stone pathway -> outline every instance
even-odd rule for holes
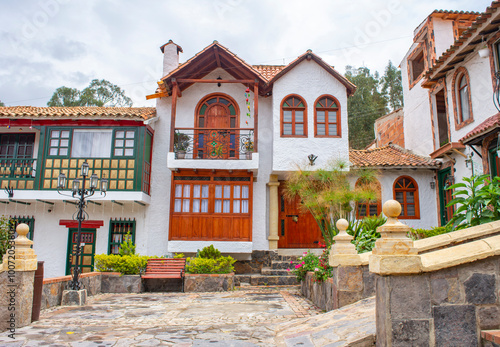
[[[286,286],[284,287],[246,287],[232,292],[216,293],[152,293],[130,294],[102,294],[89,298],[87,306],[81,307],[57,307],[43,311],[40,320],[27,327],[17,329],[15,340],[8,338],[6,333],[0,334],[0,345],[15,346],[178,346],[274,346],[275,328],[278,324],[316,315],[322,312],[299,294],[298,286]]]

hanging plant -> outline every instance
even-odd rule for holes
[[[247,114],[246,112],[247,117],[251,118],[251,112],[250,114],[251,109],[250,102],[250,88],[247,88],[245,91],[245,95],[247,110]],[[247,126],[248,124],[248,120],[245,122]]]

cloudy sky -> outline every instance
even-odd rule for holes
[[[0,0],[0,100],[9,106],[20,105],[45,106],[55,89],[63,85],[82,89],[94,78],[106,79],[120,86],[134,102],[134,106],[155,106],[155,101],[145,101],[145,95],[153,93],[162,70],[162,58],[159,47],[170,39],[183,47],[182,62],[216,40],[249,63],[278,65],[289,62],[310,48],[343,74],[347,65],[364,66],[382,73],[389,59],[398,65],[411,44],[414,30],[434,9],[484,11],[491,1],[485,0],[256,0],[153,0],[145,1],[123,0],[87,0],[83,1],[61,0]]]

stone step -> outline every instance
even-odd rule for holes
[[[249,283],[254,286],[257,285],[296,285],[300,283],[297,281],[295,276],[267,276],[259,274],[239,274],[235,276],[235,285],[239,285],[242,283]]]
[[[285,269],[278,269],[266,268],[262,268],[261,273],[262,275],[269,276],[295,276],[292,272]]]
[[[273,260],[271,263],[271,269],[279,270],[280,269],[286,270],[287,269],[293,269],[298,262],[298,261],[285,260],[281,260],[279,261]]]

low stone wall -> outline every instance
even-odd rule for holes
[[[68,283],[72,280],[72,276],[64,276],[58,277],[44,279],[43,284],[41,310],[55,306],[61,305],[62,295],[63,291],[67,289]],[[92,272],[90,273],[85,273],[80,275],[83,286],[87,291],[87,296],[95,295],[101,292],[101,272]]]
[[[319,308],[324,311],[329,311],[333,310],[333,278],[329,278],[324,282],[315,282],[313,279],[313,272],[308,272],[305,279],[301,283],[301,294],[310,300]]]
[[[325,311],[333,310],[354,303],[358,301],[375,295],[375,275],[369,272],[368,265],[363,265],[359,266],[338,266],[333,268],[333,277],[328,279],[328,281],[323,283],[313,282],[313,272],[308,272],[304,281],[301,282],[301,288],[302,294],[313,302],[316,306]]]
[[[185,274],[184,281],[184,292],[211,292],[228,291],[234,289],[234,272],[229,274]]]
[[[440,270],[416,275],[388,276],[377,276],[377,344],[386,345],[391,340],[393,345],[436,346],[452,345],[457,346],[480,346],[480,330],[500,329],[500,256],[494,256],[486,259]]]
[[[101,293],[139,293],[143,291],[142,280],[140,275],[122,275],[119,273],[101,273]]]

